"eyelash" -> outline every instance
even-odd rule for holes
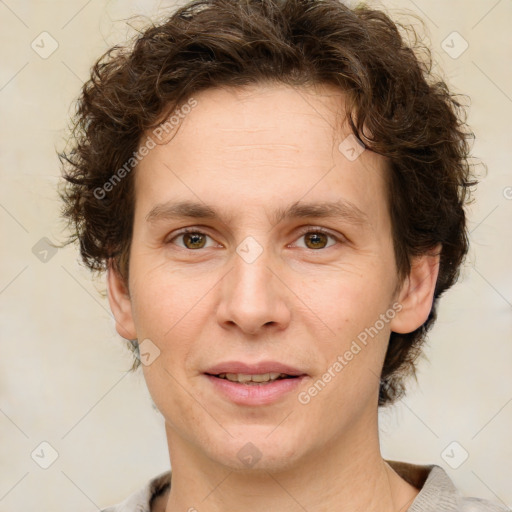
[[[332,238],[337,243],[339,243],[343,241],[341,237],[336,236],[329,231],[324,228],[320,227],[308,227],[300,231],[298,239],[307,234],[312,233],[322,233]],[[210,235],[198,229],[190,228],[184,228],[176,234],[165,243],[169,244],[173,242],[172,241],[181,236],[188,233],[204,235],[208,237],[213,239]],[[317,251],[328,249],[332,247],[337,244],[333,244],[331,246],[320,249],[307,249],[313,252],[319,252]],[[189,249],[185,247],[179,247],[182,249],[192,252],[200,250],[201,249]]]

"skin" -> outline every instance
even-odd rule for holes
[[[400,284],[396,271],[386,191],[386,159],[366,149],[354,162],[347,159],[337,147],[350,133],[343,114],[344,93],[328,85],[300,88],[269,84],[234,89],[210,89],[193,96],[198,101],[171,140],[154,148],[138,165],[135,176],[135,211],[128,284],[113,269],[108,272],[108,294],[118,333],[127,339],[150,340],[161,351],[157,358],[143,369],[149,392],[164,417],[172,470],[172,488],[155,505],[153,510],[217,512],[319,511],[404,511],[419,491],[396,474],[382,458],[379,445],[377,405],[380,374],[391,330],[410,333],[428,319],[440,260],[434,251],[414,259],[410,275]],[[274,359],[299,368],[309,375],[298,390],[266,406],[239,406],[220,395],[202,373],[210,366],[228,360],[255,362]],[[333,201],[341,198],[349,201],[366,215],[367,225],[354,224],[346,218],[295,218],[272,223],[272,212],[299,200],[305,202]],[[362,332],[396,304],[402,308],[356,356],[307,404],[300,403],[297,395],[317,381]],[[222,219],[163,219],[150,223],[145,218],[156,205],[181,199],[209,204],[221,213]],[[250,264],[235,249],[249,235],[259,242],[263,252]],[[248,469],[236,455],[249,442],[258,448],[262,459]],[[176,232],[186,226],[208,236],[194,241]],[[321,226],[336,238],[320,234],[311,242],[306,235]]]

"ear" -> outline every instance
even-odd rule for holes
[[[107,291],[109,303],[116,322],[116,330],[120,336],[128,340],[132,340],[137,338],[135,326],[133,320],[131,301],[127,287],[124,280],[109,262],[107,273]]]
[[[437,246],[426,253],[419,256],[414,257],[411,263],[411,270],[408,276],[404,281],[399,292],[397,301],[402,307],[393,319],[390,324],[391,331],[404,334],[412,332],[421,326],[427,319],[431,311],[439,269],[440,255],[442,246],[439,243]]]

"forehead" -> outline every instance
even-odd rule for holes
[[[235,88],[234,87],[206,89],[193,97],[197,105],[190,114],[182,117],[182,121],[173,133],[182,132],[180,139],[182,144],[190,143],[200,149],[204,148],[213,149],[213,139],[219,149],[230,151],[234,159],[239,154],[245,156],[250,151],[259,152],[268,150],[275,154],[306,153],[315,148],[317,156],[325,156],[325,145],[330,146],[340,124],[344,123],[344,105],[345,97],[342,91],[328,84],[319,84],[308,87],[293,87],[278,83],[264,83]]]
[[[268,213],[268,202],[281,201],[281,209],[303,199],[309,202],[347,200],[363,211],[371,209],[370,220],[375,224],[385,213],[385,163],[384,158],[367,150],[354,159],[347,149],[360,150],[346,122],[344,110],[344,95],[341,90],[326,84],[298,88],[280,84],[261,84],[240,88],[222,88],[208,89],[193,96],[195,106],[180,117],[181,121],[165,142],[157,145],[140,163],[135,174],[136,184],[136,202],[146,216],[156,203],[161,204],[171,199],[190,200],[212,204],[212,199],[229,214],[230,209],[235,219],[241,208],[248,213],[250,205],[263,207]]]

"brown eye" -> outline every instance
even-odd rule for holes
[[[315,233],[309,233],[305,235],[306,244],[309,248],[314,249],[323,248],[328,242],[328,236],[323,233],[319,233],[313,232]]]
[[[191,249],[195,249],[204,247],[205,241],[205,236],[200,233],[186,233],[182,235],[183,237],[184,243],[187,248]]]
[[[330,233],[324,231],[320,229],[311,229],[311,227],[308,231],[304,231],[300,236],[299,240],[304,240],[304,248],[315,250],[324,249],[336,244],[336,243],[340,241],[337,237]],[[329,239],[333,240],[333,243],[329,244]]]
[[[212,238],[206,234],[199,231],[188,230],[182,232],[178,234],[168,241],[168,243],[174,243],[180,247],[186,249],[193,250],[202,249],[207,247],[207,240]],[[180,239],[181,243],[174,242]]]

